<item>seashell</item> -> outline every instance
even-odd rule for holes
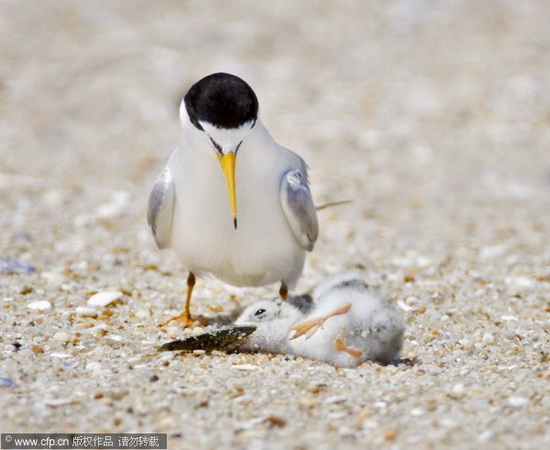
[[[95,294],[88,299],[87,304],[90,306],[106,307],[122,297],[123,293],[119,291],[102,291],[104,292],[99,292]]]
[[[35,301],[28,304],[27,305],[28,308],[35,310],[46,310],[51,308],[52,306],[50,302],[46,300],[38,300],[40,301]]]

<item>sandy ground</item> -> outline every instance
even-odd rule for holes
[[[0,431],[5,432],[96,432],[151,431],[168,433],[170,448],[246,448],[539,449],[550,446],[548,347],[550,282],[550,4],[546,1],[393,1],[389,2],[103,1],[92,2],[0,0],[0,258],[13,257],[35,266],[35,274],[0,274]],[[301,154],[309,162],[316,203],[353,198],[353,204],[319,212],[321,232],[315,251],[309,256],[297,293],[306,291],[328,274],[357,268],[404,308],[408,327],[403,355],[418,360],[413,367],[369,364],[345,370],[302,358],[269,355],[221,354],[183,356],[151,353],[152,346],[183,335],[175,325],[162,330],[156,325],[181,309],[185,277],[171,253],[157,251],[144,219],[148,191],[165,158],[178,141],[177,107],[182,94],[198,78],[221,69],[244,77],[258,93],[263,121],[278,141]],[[233,314],[256,299],[275,295],[277,287],[237,290],[212,279],[199,280],[193,311],[208,317]],[[94,292],[121,290],[119,302],[101,309],[95,318],[77,312]],[[52,307],[41,311],[27,306],[46,300]]]

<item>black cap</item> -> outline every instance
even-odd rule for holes
[[[185,106],[191,121],[196,128],[202,130],[199,121],[209,122],[216,127],[225,129],[236,128],[247,122],[256,120],[258,113],[258,100],[253,90],[245,81],[238,77],[227,73],[214,73],[200,80],[191,87],[184,98]]]

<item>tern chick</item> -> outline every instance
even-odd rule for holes
[[[354,367],[369,359],[388,363],[397,358],[402,347],[405,326],[397,308],[379,292],[368,288],[359,275],[354,272],[331,277],[318,285],[313,291],[314,307],[308,312],[303,312],[295,306],[288,302],[261,301],[246,308],[237,321],[237,324],[255,324],[258,328],[249,338],[243,349],[247,351],[258,351],[280,353],[289,353],[326,362],[343,367]]]

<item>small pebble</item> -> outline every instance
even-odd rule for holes
[[[22,287],[19,293],[22,295],[26,295],[33,292],[33,287],[28,285],[26,285]]]
[[[49,309],[53,306],[52,305],[49,301],[45,300],[38,300],[40,301],[35,301],[28,304],[27,303],[27,307],[33,310],[37,310],[42,311]]]
[[[198,326],[192,329],[192,335],[199,335],[204,333],[205,331],[205,329],[199,326]]]
[[[73,283],[62,283],[60,287],[61,290],[65,292],[72,292],[75,288],[76,285]]]
[[[101,371],[103,368],[100,363],[96,362],[91,362],[86,365],[85,369],[91,371]]]
[[[384,436],[385,440],[389,441],[393,441],[395,440],[397,436],[397,432],[394,430],[389,430],[385,432]]]
[[[0,387],[8,388],[17,386],[16,385],[16,383],[11,380],[11,379],[3,377],[0,377]]]
[[[517,277],[506,277],[505,279],[505,283],[516,287],[528,287],[532,285],[534,280],[530,280],[532,279],[525,277],[519,276]]]
[[[478,440],[483,441],[485,442],[490,440],[493,438],[494,434],[491,430],[486,430],[484,431],[478,435]]]
[[[135,314],[138,319],[146,319],[150,317],[150,312],[146,310],[138,310]]]
[[[503,315],[502,317],[501,315],[501,320],[506,321],[518,321],[518,318],[516,316],[508,315]]]
[[[483,338],[482,336],[482,341],[487,344],[488,344],[494,343],[494,336],[490,333],[484,333]]]
[[[111,310],[107,309],[104,309],[101,313],[102,316],[110,317],[114,314]]]
[[[78,360],[69,361],[71,360],[63,362],[63,368],[66,370],[68,370],[76,368],[80,363]]]
[[[107,325],[103,323],[101,323],[91,328],[90,327],[90,332],[96,335],[97,336],[104,336],[108,333],[109,329]]]
[[[528,399],[518,396],[509,396],[508,401],[509,405],[515,407],[520,407],[525,405],[528,403]]]
[[[231,366],[232,369],[243,371],[256,371],[261,369],[260,366],[255,365],[251,364],[239,364]]]
[[[166,332],[168,336],[173,337],[179,336],[181,332],[177,326],[169,326],[168,328],[167,326]],[[187,328],[182,332],[186,335],[190,335],[190,332],[188,328]]]
[[[452,389],[453,394],[460,396],[464,394],[466,390],[464,385],[461,383],[457,383],[459,384],[454,385]]]
[[[459,427],[459,423],[455,420],[448,418],[442,418],[441,421],[441,425],[442,425],[447,428],[451,428],[451,429]]]
[[[272,415],[273,416],[266,417],[265,422],[272,426],[280,427],[284,427],[286,425],[286,421],[282,418],[281,417]]]
[[[324,401],[324,403],[329,404],[341,403],[346,401],[346,397],[342,396],[333,396],[326,398]]]
[[[14,258],[6,257],[8,258],[0,258],[0,274],[30,274],[36,272],[36,270],[33,266],[29,264]]]
[[[64,353],[60,353],[54,352],[49,355],[52,357],[58,358],[60,359],[71,358],[72,356],[72,355]]]
[[[98,316],[98,311],[95,309],[90,307],[82,306],[77,306],[75,310],[77,314],[78,314],[83,317],[91,317],[93,318]]]
[[[47,271],[41,273],[41,277],[45,279],[49,282],[56,284],[60,284],[64,282],[67,278],[65,276],[59,273],[51,272],[47,272]]]
[[[95,212],[96,217],[100,219],[108,219],[113,218],[120,214],[128,203],[130,199],[130,192],[125,190],[121,190],[114,192],[110,201],[110,202],[99,205],[96,209]]]
[[[303,397],[296,400],[296,404],[301,407],[312,409],[313,408],[317,405],[316,401],[312,399],[307,397]]]
[[[71,338],[71,337],[68,333],[61,331],[54,334],[53,339],[62,342],[69,342]]]
[[[103,307],[107,306],[111,304],[122,297],[123,293],[119,291],[106,291],[102,292],[98,292],[88,299],[87,304],[90,306],[94,306]]]
[[[48,399],[44,400],[44,404],[51,407],[55,407],[62,406],[70,404],[74,402],[74,400],[70,398],[56,398],[54,399]]]

